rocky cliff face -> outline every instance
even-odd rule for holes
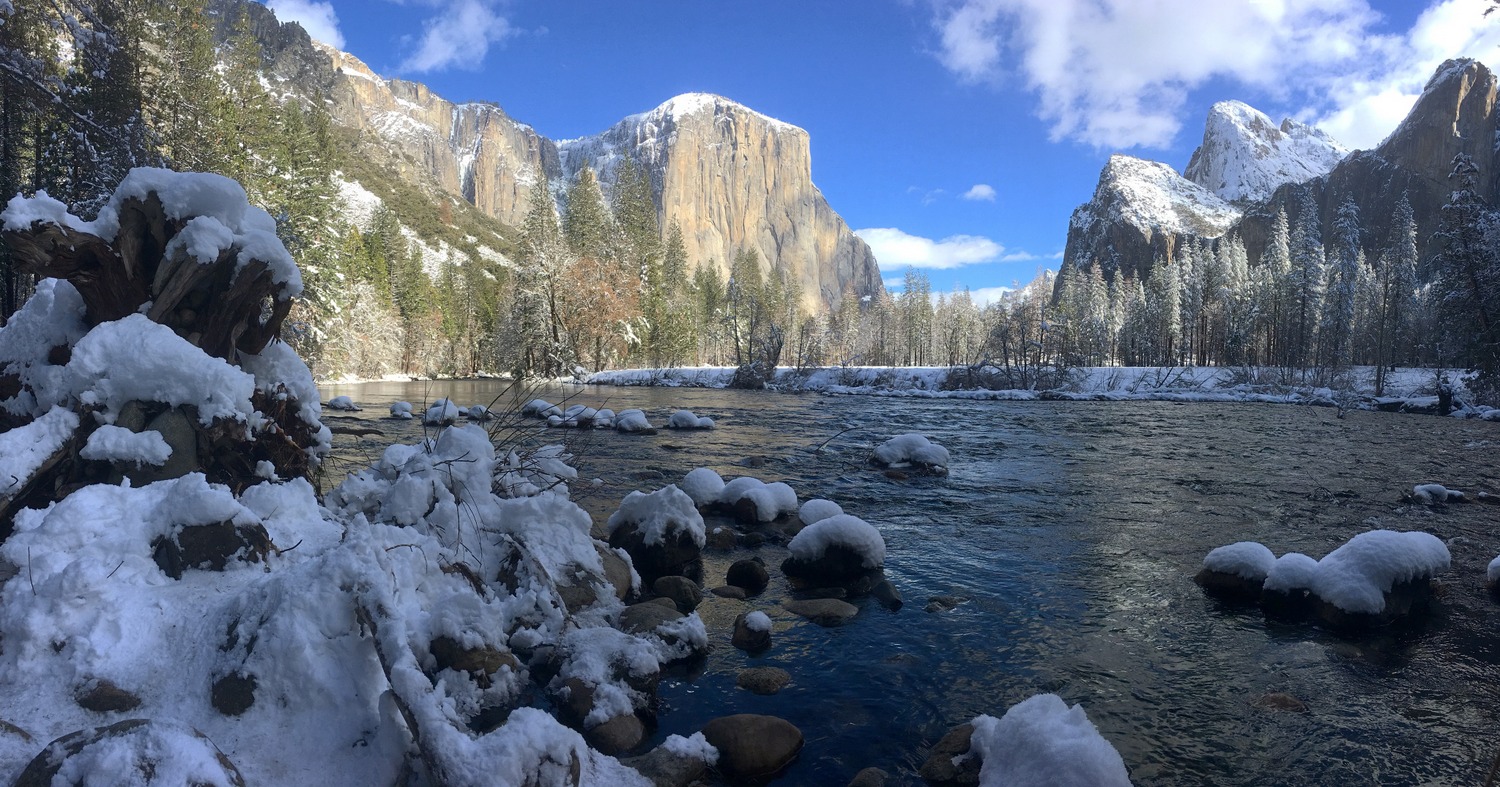
[[[809,137],[805,130],[771,118],[722,97],[705,94],[687,94],[673,98],[651,111],[627,118],[600,135],[558,143],[564,177],[572,179],[583,166],[593,166],[608,187],[618,166],[627,156],[649,173],[664,228],[674,219],[682,224],[690,260],[716,261],[725,272],[737,249],[756,249],[764,261],[772,262],[802,286],[805,300],[811,303],[836,304],[847,287],[859,295],[875,295],[882,286],[872,251],[832,209],[811,180]]]
[[[240,0],[212,0],[211,12],[221,20],[221,35],[228,35],[227,22],[243,7],[264,50],[269,76],[305,96],[323,96],[336,123],[359,132],[362,145],[413,183],[462,197],[484,213],[516,228],[523,223],[529,192],[538,171],[555,184],[554,194],[586,163],[596,168],[606,189],[612,185],[614,168],[627,155],[649,172],[663,229],[674,219],[681,222],[691,260],[716,263],[726,272],[736,250],[750,248],[802,285],[808,305],[835,305],[847,289],[861,296],[882,292],[880,274],[871,250],[830,207],[811,179],[808,133],[723,98],[701,94],[680,95],[652,111],[627,118],[599,135],[556,143],[489,103],[453,104],[418,83],[380,77],[354,56],[311,41],[298,25],[280,25],[265,6]]]
[[[1096,262],[1109,277],[1121,272],[1134,276],[1146,275],[1156,257],[1171,258],[1183,237],[1218,237],[1236,223],[1241,215],[1237,209],[1207,189],[1182,177],[1167,164],[1114,154],[1104,168],[1092,199],[1072,212],[1062,265],[1079,271]]]
[[[1349,152],[1342,145],[1320,130],[1287,118],[1278,127],[1268,116],[1239,101],[1223,101],[1215,104],[1209,112],[1202,144],[1193,153],[1183,176],[1231,202],[1244,203],[1265,200],[1280,186],[1287,183],[1301,183],[1326,174]]]
[[[1335,149],[1321,144],[1318,132],[1284,124],[1273,129],[1285,136],[1278,140],[1264,115],[1236,110],[1211,112],[1204,145],[1195,152],[1188,174],[1228,195],[1262,195],[1223,206],[1236,215],[1229,220],[1182,221],[1205,202],[1178,187],[1155,191],[1163,199],[1143,200],[1142,173],[1155,172],[1149,180],[1161,185],[1173,184],[1167,165],[1120,167],[1115,156],[1105,168],[1093,199],[1074,211],[1064,261],[1086,267],[1091,258],[1129,273],[1143,269],[1187,235],[1213,239],[1234,231],[1243,239],[1253,264],[1260,259],[1278,208],[1295,218],[1304,200],[1312,200],[1325,229],[1346,198],[1359,206],[1364,228],[1363,239],[1367,254],[1374,255],[1391,243],[1390,218],[1403,195],[1412,203],[1424,267],[1439,248],[1433,236],[1452,187],[1447,178],[1455,154],[1468,153],[1481,170],[1481,194],[1493,204],[1500,195],[1500,156],[1497,152],[1496,77],[1485,65],[1471,60],[1455,60],[1440,67],[1403,123],[1377,149],[1346,154],[1324,173],[1297,180],[1319,156],[1286,156],[1287,150],[1324,148],[1331,157]]]

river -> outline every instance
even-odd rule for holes
[[[582,476],[574,497],[600,522],[628,490],[659,488],[698,466],[792,484],[801,499],[825,496],[879,528],[887,543],[886,572],[908,601],[898,612],[860,598],[860,616],[839,629],[813,626],[778,608],[791,593],[775,569],[787,552],[774,544],[756,550],[773,569],[769,591],[745,602],[708,596],[699,609],[716,647],[695,672],[663,678],[657,741],[669,733],[690,734],[712,717],[741,712],[773,714],[797,724],[808,742],[786,783],[841,786],[866,765],[886,769],[895,784],[915,783],[925,750],[952,726],[1046,691],[1083,705],[1100,732],[1119,750],[1136,785],[1480,785],[1500,749],[1500,609],[1484,590],[1484,567],[1500,550],[1500,508],[1475,504],[1432,509],[1403,505],[1399,495],[1417,482],[1496,491],[1500,426],[1483,422],[1281,405],[950,401],[817,396],[699,389],[570,387],[523,394],[620,410],[639,406],[660,426],[672,409],[687,408],[718,421],[717,430],[638,436],[524,426],[526,439],[569,442]],[[1272,624],[1255,611],[1222,608],[1191,581],[1209,549],[1243,539],[1320,557],[1360,531],[1377,528],[1428,531],[1448,541],[1454,566],[1443,578],[1441,610],[1422,627],[1351,641],[1308,625]],[[325,386],[324,398],[346,393],[368,409],[352,416],[385,434],[366,438],[338,437],[329,477],[340,477],[392,441],[417,439],[421,425],[384,419],[389,402],[450,398],[463,406],[519,397],[498,380]],[[874,443],[907,431],[920,431],[949,449],[953,458],[948,477],[894,480],[864,465]],[[774,620],[773,648],[752,658],[727,644],[733,618],[747,609],[764,609]],[[775,696],[757,696],[734,687],[740,668],[780,665],[794,682]],[[752,552],[705,553],[704,585],[718,585],[728,564]],[[933,595],[969,599],[949,612],[923,611]],[[1263,697],[1284,694],[1297,699],[1301,710],[1266,708]],[[350,425],[349,416],[326,412],[330,424]]]

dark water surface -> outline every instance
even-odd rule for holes
[[[779,609],[790,593],[775,568],[787,553],[779,545],[759,548],[774,578],[766,594],[743,602],[708,596],[700,608],[715,648],[696,673],[663,679],[658,739],[670,733],[690,734],[715,716],[744,712],[780,715],[800,727],[808,742],[785,783],[842,786],[862,767],[881,766],[900,784],[913,783],[926,749],[950,727],[981,713],[996,715],[1036,692],[1054,692],[1083,707],[1120,753],[1137,785],[1481,785],[1500,748],[1500,612],[1483,588],[1485,566],[1500,550],[1500,508],[1474,504],[1432,509],[1405,506],[1398,498],[1415,483],[1437,482],[1470,492],[1500,487],[1500,425],[1356,411],[1339,420],[1332,410],[1282,405],[1032,402],[955,402],[685,389],[579,387],[526,394],[616,409],[640,407],[659,425],[673,409],[685,407],[719,422],[715,431],[638,436],[529,427],[533,438],[570,444],[582,477],[604,483],[575,485],[575,497],[601,522],[628,490],[659,488],[698,466],[792,484],[801,499],[825,496],[878,527],[887,541],[886,572],[908,601],[898,613],[861,598],[859,617],[840,629],[819,628]],[[1243,539],[1320,557],[1360,531],[1378,528],[1428,531],[1446,540],[1453,555],[1438,614],[1421,629],[1350,642],[1308,625],[1268,624],[1258,612],[1224,609],[1204,596],[1190,580],[1209,549]],[[476,381],[328,386],[324,396],[347,394],[369,409],[354,416],[385,430],[381,438],[337,438],[335,478],[394,440],[414,440],[421,425],[383,420],[389,402],[450,396],[461,405],[491,402],[505,384]],[[909,430],[923,432],[952,452],[951,475],[942,479],[890,480],[863,464],[875,442]],[[727,644],[735,615],[761,608],[775,621],[772,649],[752,658]],[[781,666],[794,681],[777,696],[758,696],[734,687],[738,670],[757,665]],[[751,551],[705,554],[704,586],[720,585],[727,565]],[[1259,708],[1254,701],[1270,693],[1286,693],[1306,704],[1305,712]],[[949,613],[924,612],[929,596],[968,597]]]

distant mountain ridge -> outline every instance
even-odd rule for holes
[[[383,78],[351,54],[311,41],[298,25],[278,23],[266,7],[243,0],[212,0],[222,21],[242,7],[250,14],[251,29],[262,45],[269,74],[303,96],[323,96],[336,125],[355,131],[361,146],[413,184],[457,197],[511,228],[521,226],[536,172],[542,172],[558,195],[584,164],[599,170],[601,185],[608,191],[622,157],[631,157],[650,177],[663,232],[674,219],[682,224],[690,260],[716,264],[725,274],[737,250],[756,249],[767,268],[777,268],[802,285],[806,304],[832,307],[847,290],[861,297],[878,295],[884,290],[873,253],[832,208],[811,180],[808,132],[718,96],[691,93],[675,97],[653,109],[624,119],[598,135],[554,142],[509,115],[495,103],[451,103],[418,82]]]
[[[1217,103],[1207,116],[1204,143],[1195,151],[1184,176],[1177,176],[1168,165],[1115,155],[1104,168],[1094,195],[1072,214],[1063,266],[1080,271],[1097,262],[1107,274],[1139,275],[1149,270],[1155,258],[1170,258],[1183,241],[1239,234],[1253,265],[1262,255],[1278,209],[1296,217],[1303,201],[1310,200],[1323,227],[1328,228],[1339,205],[1349,198],[1358,206],[1365,227],[1361,239],[1368,255],[1388,245],[1390,218],[1403,195],[1410,201],[1416,221],[1423,269],[1439,247],[1433,236],[1452,187],[1447,178],[1455,154],[1468,153],[1482,172],[1480,195],[1493,203],[1497,196],[1496,77],[1483,63],[1461,58],[1440,66],[1405,120],[1375,150],[1347,152],[1323,132],[1290,120],[1274,126],[1267,116],[1239,102]]]

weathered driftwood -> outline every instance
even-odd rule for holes
[[[3,233],[21,270],[38,275],[68,280],[79,291],[86,308],[86,323],[91,326],[138,313],[149,300],[147,315],[211,355],[236,363],[238,352],[257,354],[276,336],[292,305],[284,283],[276,283],[266,262],[252,260],[240,265],[238,249],[226,250],[210,263],[200,263],[179,246],[169,258],[165,250],[188,222],[168,218],[155,192],[142,199],[126,199],[119,209],[119,229],[112,244],[91,234],[48,223],[36,223],[25,229]]]

